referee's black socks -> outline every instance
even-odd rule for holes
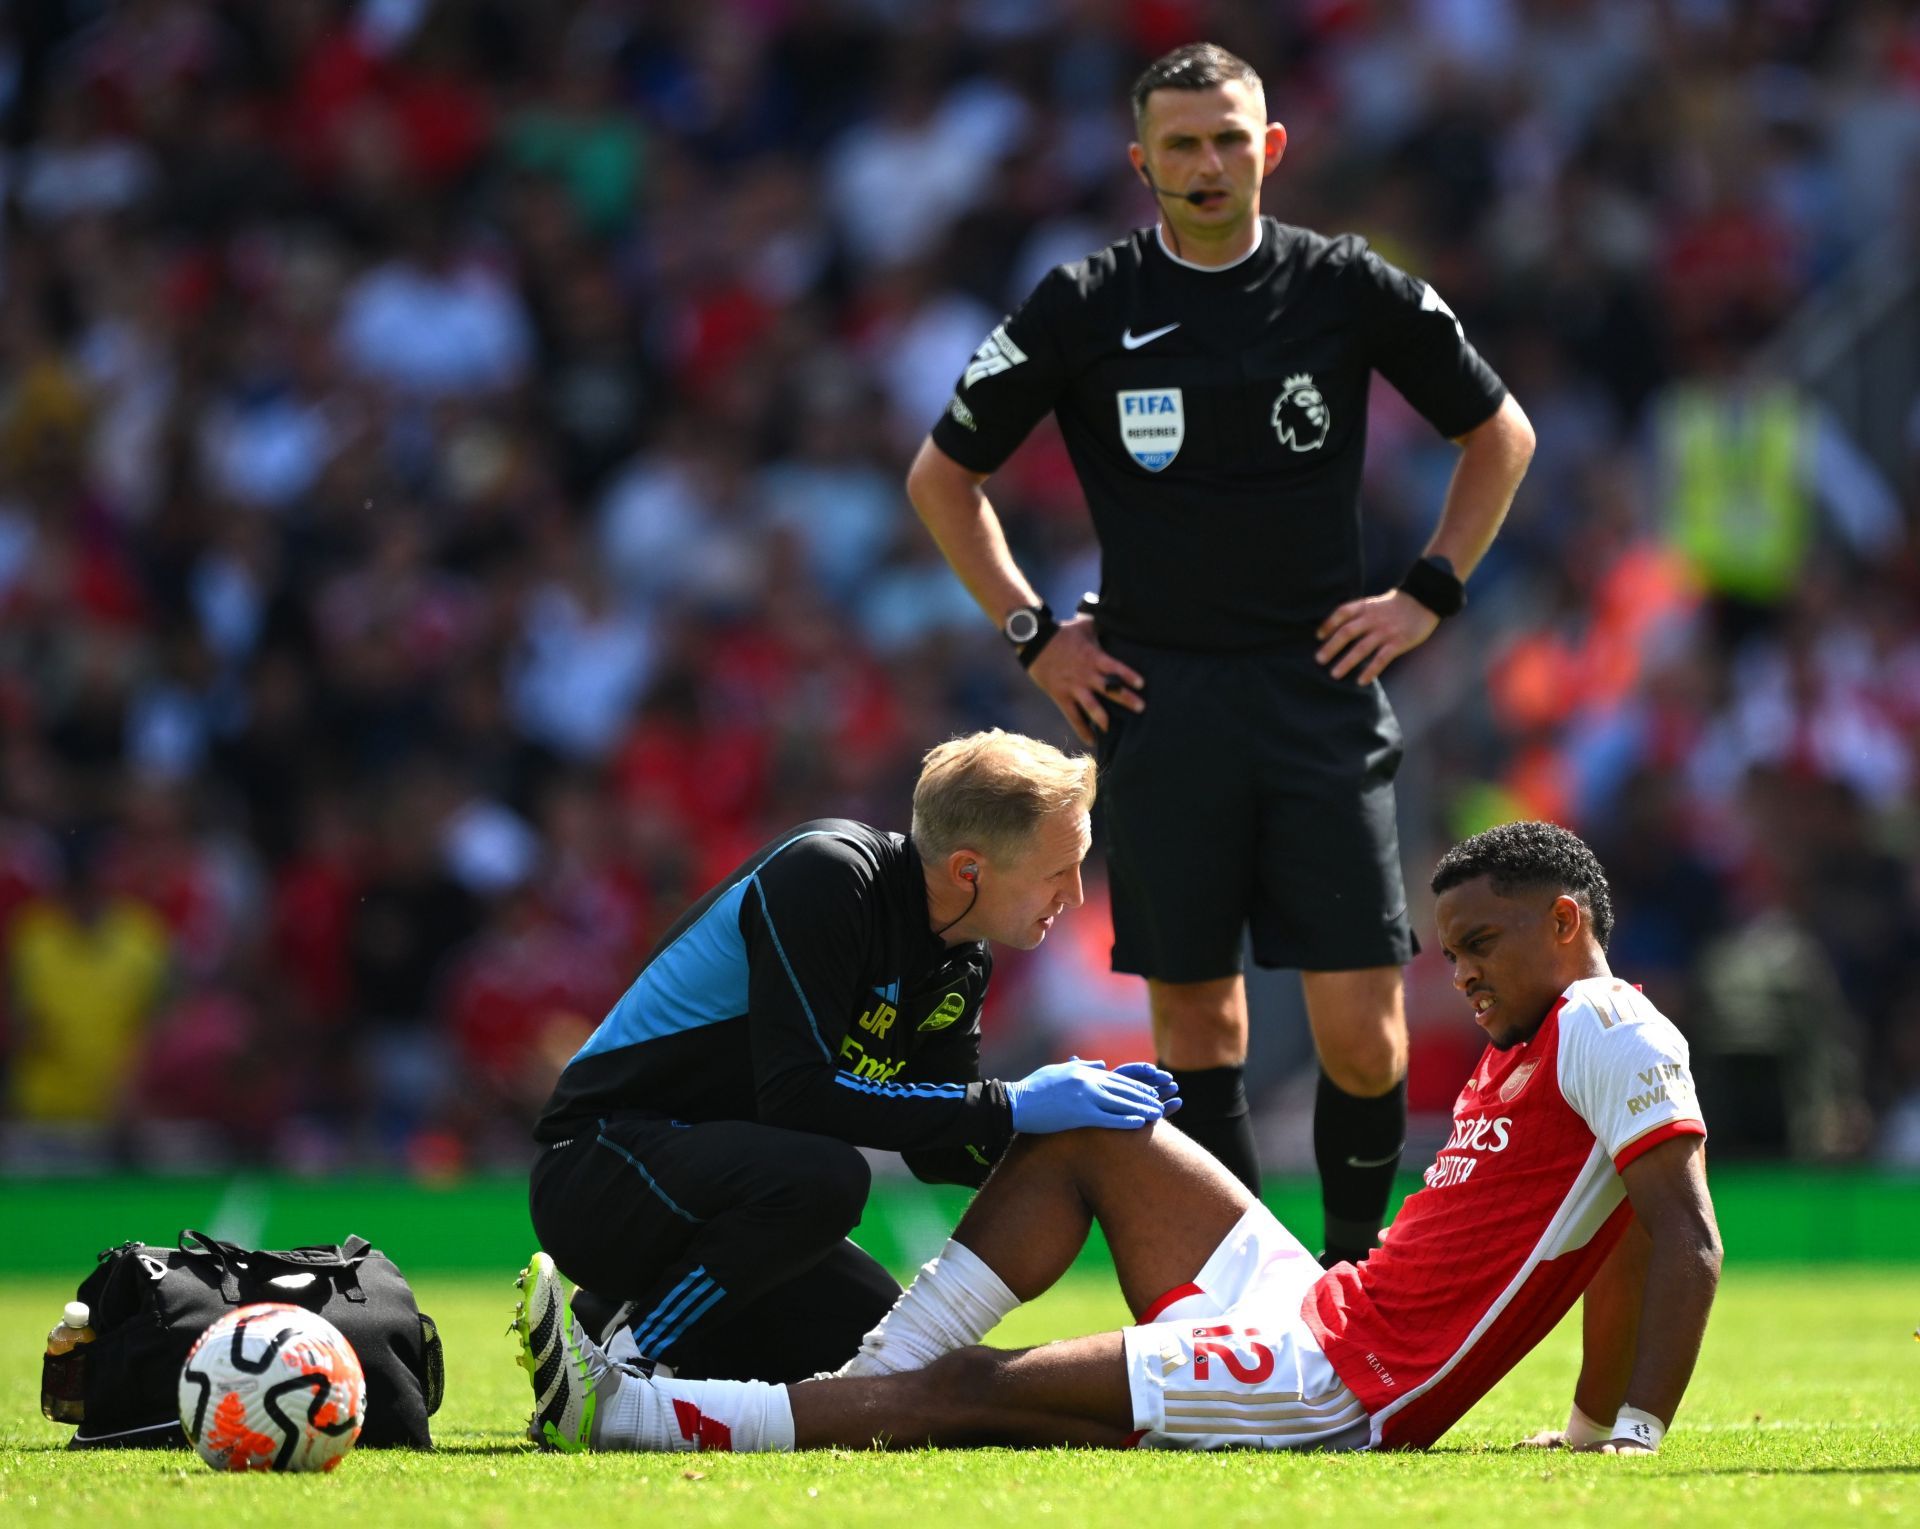
[[[1322,1182],[1325,1225],[1324,1263],[1328,1268],[1341,1261],[1361,1262],[1375,1248],[1405,1141],[1407,1119],[1405,1078],[1380,1097],[1359,1097],[1344,1092],[1322,1071],[1319,1080],[1314,1119],[1315,1154]]]
[[[1170,1117],[1172,1122],[1214,1155],[1258,1197],[1260,1186],[1260,1172],[1244,1084],[1244,1065],[1233,1065],[1203,1069],[1168,1069],[1180,1087],[1181,1108]]]

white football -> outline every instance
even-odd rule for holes
[[[219,1470],[331,1471],[353,1447],[365,1421],[365,1378],[357,1355],[339,1330],[319,1315],[291,1304],[261,1303],[240,1307],[209,1327],[194,1344],[183,1367],[179,1385],[180,1418],[187,1436],[206,1463]]]

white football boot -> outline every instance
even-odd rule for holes
[[[577,1328],[550,1255],[537,1251],[515,1283],[524,1292],[509,1328],[519,1339],[521,1353],[518,1362],[531,1376],[535,1403],[527,1434],[535,1442],[566,1453],[584,1452],[592,1448],[592,1429],[598,1401],[599,1384],[609,1365],[603,1352]]]

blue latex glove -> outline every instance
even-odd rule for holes
[[[1170,1116],[1181,1108],[1184,1102],[1179,1096],[1179,1085],[1170,1073],[1150,1062],[1132,1062],[1112,1069],[1118,1075],[1128,1077],[1154,1088],[1162,1105],[1164,1115]]]
[[[1026,1078],[1007,1085],[1016,1132],[1039,1134],[1089,1127],[1135,1130],[1165,1115],[1156,1089],[1150,1084],[1105,1069],[1104,1062],[1075,1060],[1041,1067]]]

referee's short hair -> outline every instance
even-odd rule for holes
[[[1494,891],[1505,898],[1520,890],[1548,890],[1573,897],[1581,906],[1596,941],[1604,951],[1609,942],[1614,920],[1607,878],[1597,858],[1579,837],[1559,825],[1538,821],[1506,823],[1472,836],[1449,849],[1440,860],[1429,885],[1436,895],[1484,876],[1489,878]]]
[[[1046,818],[1068,809],[1090,810],[1096,794],[1096,765],[1092,756],[1067,754],[1047,743],[996,728],[945,741],[927,752],[913,795],[911,835],[921,860],[931,866],[962,847],[1016,859],[1029,836]]]
[[[1249,63],[1216,44],[1200,42],[1181,46],[1153,61],[1134,82],[1130,93],[1137,134],[1143,126],[1148,96],[1156,90],[1169,89],[1198,92],[1236,81],[1247,84],[1264,97],[1264,87],[1260,77]]]

